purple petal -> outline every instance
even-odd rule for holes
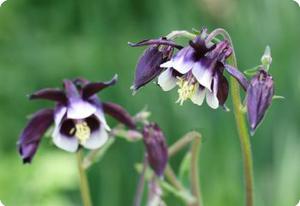
[[[148,83],[158,76],[163,70],[164,69],[160,67],[160,65],[164,60],[164,56],[163,52],[159,51],[158,47],[154,46],[151,46],[147,49],[146,49],[142,56],[140,58],[136,67],[134,84],[132,87],[133,90],[136,91],[140,88]]]
[[[54,113],[53,109],[44,109],[39,111],[32,116],[24,130],[22,132],[18,143],[19,151],[24,163],[30,163],[36,152],[41,139],[43,135],[51,125],[53,123],[54,117],[53,113]]]
[[[167,68],[171,68],[171,67],[178,71],[179,73],[184,74],[191,70],[196,60],[195,57],[195,52],[193,48],[189,46],[188,46],[179,51],[172,59],[160,65],[160,67]]]
[[[59,102],[63,104],[65,104],[67,101],[66,97],[63,91],[59,89],[47,88],[38,91],[30,95],[29,98],[33,100],[36,99],[44,99],[51,100]]]
[[[105,103],[103,103],[103,108],[104,112],[110,115],[120,122],[132,129],[135,129],[136,127],[136,125],[131,116],[128,112],[119,105],[113,103],[107,102]]]
[[[82,92],[82,98],[86,100],[90,97],[104,89],[115,84],[117,81],[118,76],[116,74],[110,81],[104,82],[94,82],[88,83],[83,87]]]
[[[225,68],[227,72],[237,80],[245,91],[247,90],[249,83],[245,76],[244,76],[242,72],[241,72],[237,69],[230,65],[226,64],[225,63]]]
[[[223,106],[225,103],[227,99],[229,91],[229,85],[227,79],[221,73],[217,72],[215,75],[214,82],[217,86],[217,95],[219,102],[219,104]]]

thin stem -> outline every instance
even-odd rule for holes
[[[181,31],[173,31],[166,36],[167,39],[171,39],[171,40],[176,38],[179,37],[185,37],[191,40],[195,39],[196,35],[184,30],[179,30]]]
[[[141,172],[140,178],[139,180],[137,189],[134,200],[134,206],[140,206],[141,204],[142,199],[144,190],[145,180],[145,175],[148,165],[148,163],[146,155],[145,154],[144,160],[142,174]]]
[[[189,205],[192,206],[199,206],[203,205],[201,198],[201,193],[199,177],[198,160],[201,142],[201,136],[202,135],[197,132],[193,131],[188,133],[181,138],[170,147],[168,153],[169,151],[169,157],[173,156],[174,155],[186,146],[192,142],[193,142],[191,150],[191,170],[190,181],[192,194],[196,199],[197,200],[193,203]],[[181,183],[179,184],[178,185],[177,181],[175,174],[168,174],[173,176],[172,181],[173,181],[173,185],[177,184],[177,188],[181,188]],[[167,167],[166,171],[166,175],[168,171],[167,171],[169,167]]]
[[[83,160],[82,164],[82,168],[83,167],[85,171],[86,170],[94,163],[97,161],[100,161],[101,159],[109,148],[112,146],[115,141],[115,139],[114,137],[110,137],[107,143],[102,147],[98,149],[94,150],[93,150],[89,153],[86,156]]]
[[[80,148],[79,151],[77,153],[77,161],[79,174],[80,180],[80,186],[81,194],[82,198],[83,206],[92,206],[92,202],[91,201],[89,187],[87,178],[85,170],[82,164],[83,156],[82,151]]]
[[[178,152],[184,147],[188,145],[190,143],[195,139],[195,136],[202,136],[197,132],[193,131],[191,132],[190,132],[186,134],[182,137],[176,142],[172,145],[170,146],[168,151],[169,157],[171,157],[173,156]]]
[[[242,151],[243,155],[245,185],[246,197],[246,206],[253,206],[254,202],[253,199],[254,197],[253,192],[254,188],[253,179],[253,162],[252,157],[251,144],[249,135],[244,115],[242,109],[241,111],[242,104],[240,96],[240,90],[238,82],[232,77],[230,78],[231,86],[231,93],[233,101],[233,105],[236,124],[239,136]],[[237,68],[237,62],[235,53],[232,41],[229,34],[223,29],[216,29],[210,37],[211,39],[220,34],[227,40],[228,40],[231,45],[233,52],[229,59],[228,58],[228,63]]]
[[[177,180],[176,174],[174,172],[170,165],[168,164],[166,167],[165,171],[165,175],[168,180],[176,189],[184,191],[185,189],[181,182]]]
[[[199,155],[201,143],[201,138],[200,134],[195,132],[194,135],[194,141],[192,145],[191,152],[191,169],[190,178],[191,190],[192,194],[196,199],[197,200],[195,204],[191,205],[194,206],[201,206],[203,205],[201,197],[200,183],[199,176],[199,170],[198,165],[199,159]]]

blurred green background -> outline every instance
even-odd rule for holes
[[[241,71],[259,64],[261,56],[267,43],[272,47],[273,62],[271,70],[276,83],[276,94],[286,96],[285,100],[274,101],[263,123],[252,140],[254,161],[256,206],[295,206],[300,197],[300,107],[300,72],[299,68],[300,48],[300,8],[291,0],[186,0],[154,0],[150,1],[138,0],[7,0],[0,9],[0,103],[0,199],[8,206],[81,206],[75,155],[67,153],[54,147],[48,137],[44,139],[31,165],[23,165],[16,151],[16,143],[20,132],[26,123],[26,116],[42,107],[51,106],[48,102],[28,102],[26,95],[41,88],[61,85],[61,79],[84,76],[92,80],[109,80],[115,73],[119,73],[119,81],[117,85],[101,93],[102,101],[114,101],[125,107],[133,114],[139,111],[147,104],[152,113],[151,119],[157,121],[165,133],[168,143],[172,143],[189,130],[195,129],[201,132],[204,138],[200,159],[202,191],[205,205],[212,206],[224,205],[229,206],[243,205],[243,189],[242,160],[232,112],[225,112],[220,109],[214,111],[206,105],[199,107],[188,102],[181,106],[174,103],[177,98],[176,90],[165,94],[152,83],[133,97],[129,88],[132,83],[136,61],[144,48],[131,48],[127,46],[127,40],[135,42],[147,38],[155,38],[168,33],[172,30],[198,28],[206,26],[211,30],[217,27],[222,27],[228,30],[232,36]],[[143,147],[141,143],[131,144],[119,139],[109,151],[102,161],[92,167],[88,172],[94,206],[109,206],[132,205],[133,197],[138,178],[133,165],[142,160]],[[170,161],[176,170],[183,153]],[[180,201],[169,198],[169,206],[181,205]],[[227,104],[231,108],[231,97]]]

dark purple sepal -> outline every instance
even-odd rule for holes
[[[77,88],[73,81],[66,79],[63,81],[64,85],[65,93],[68,100],[71,101],[75,99],[81,98],[81,97]]]
[[[51,88],[47,88],[38,91],[30,95],[29,98],[32,100],[39,99],[43,99],[50,100],[65,104],[67,101],[67,99],[64,92],[62,90],[58,89]]]
[[[102,107],[104,112],[108,114],[131,129],[135,129],[136,127],[136,125],[133,119],[129,113],[123,108],[119,105],[109,102],[104,102],[106,103],[102,103]]]
[[[23,163],[30,163],[36,152],[39,145],[41,139],[44,134],[54,121],[54,113],[53,109],[44,109],[37,112],[32,116],[27,125],[22,132],[19,139],[18,144],[18,149],[23,161]]]
[[[218,75],[216,77],[216,81],[218,81],[217,85],[218,85],[217,97],[219,101],[219,105],[224,106],[225,103],[228,97],[229,89],[229,85],[227,80],[223,74],[219,72],[218,72],[214,75]]]
[[[162,53],[157,46],[150,46],[150,47],[146,49],[141,57],[140,57],[136,67],[135,78],[134,83],[132,87],[133,91],[135,92],[140,88],[148,83],[158,76],[163,70],[160,66],[165,60],[163,51]]]
[[[145,125],[143,131],[144,143],[146,148],[148,161],[151,167],[154,171],[157,176],[161,177],[163,174],[167,164],[168,160],[168,150],[166,142],[164,135],[159,127],[156,123],[152,123]]]
[[[82,90],[82,98],[86,100],[87,99],[92,96],[104,89],[115,84],[117,82],[118,76],[119,75],[114,75],[114,76],[110,81],[104,82],[90,82],[86,84],[85,85]]]
[[[232,66],[228,64],[225,64],[225,70],[232,76],[237,80],[242,87],[244,91],[246,91],[248,87],[249,83],[247,79],[244,74],[237,69]]]
[[[272,77],[268,72],[262,69],[258,71],[258,72],[251,80],[249,86],[247,90],[247,109],[249,125],[250,125],[251,134],[252,136],[255,132],[255,131],[258,126],[262,121],[265,114],[267,110],[271,104],[274,93],[274,85]]]

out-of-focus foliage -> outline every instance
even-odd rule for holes
[[[190,129],[196,129],[202,133],[204,138],[201,154],[200,170],[203,198],[206,205],[242,205],[243,195],[242,160],[232,112],[214,111],[206,106],[198,107],[190,103],[180,106],[174,103],[177,97],[176,91],[166,93],[151,84],[132,97],[129,88],[132,82],[136,61],[143,48],[128,48],[127,41],[138,41],[145,38],[154,38],[167,34],[170,30],[198,28],[206,26],[210,29],[223,26],[232,35],[241,71],[259,64],[261,56],[267,43],[272,47],[273,63],[270,70],[275,80],[276,94],[286,96],[285,100],[275,100],[263,123],[252,140],[254,158],[256,205],[294,206],[300,198],[300,167],[299,163],[300,151],[300,94],[300,58],[299,36],[300,32],[300,10],[296,3],[291,0],[225,0],[163,0],[146,1],[142,0],[92,0],[88,1],[70,0],[7,0],[0,9],[0,123],[0,198],[7,206],[48,206],[55,206],[81,205],[78,187],[78,180],[75,156],[55,148],[49,139],[44,139],[32,165],[23,166],[16,152],[16,143],[20,132],[26,122],[25,116],[46,105],[52,105],[46,102],[28,102],[25,95],[40,88],[57,86],[65,78],[84,76],[93,80],[109,80],[115,73],[119,73],[119,82],[115,87],[104,91],[101,95],[102,100],[114,101],[125,107],[132,113],[136,113],[147,104],[152,113],[152,119],[158,122],[166,135],[169,145]],[[143,144],[130,144],[122,140],[118,140],[103,159],[88,171],[94,205],[110,206],[131,205],[138,178],[133,164],[143,159]],[[178,170],[183,153],[170,162]],[[171,206],[181,205],[171,197],[167,199]]]

